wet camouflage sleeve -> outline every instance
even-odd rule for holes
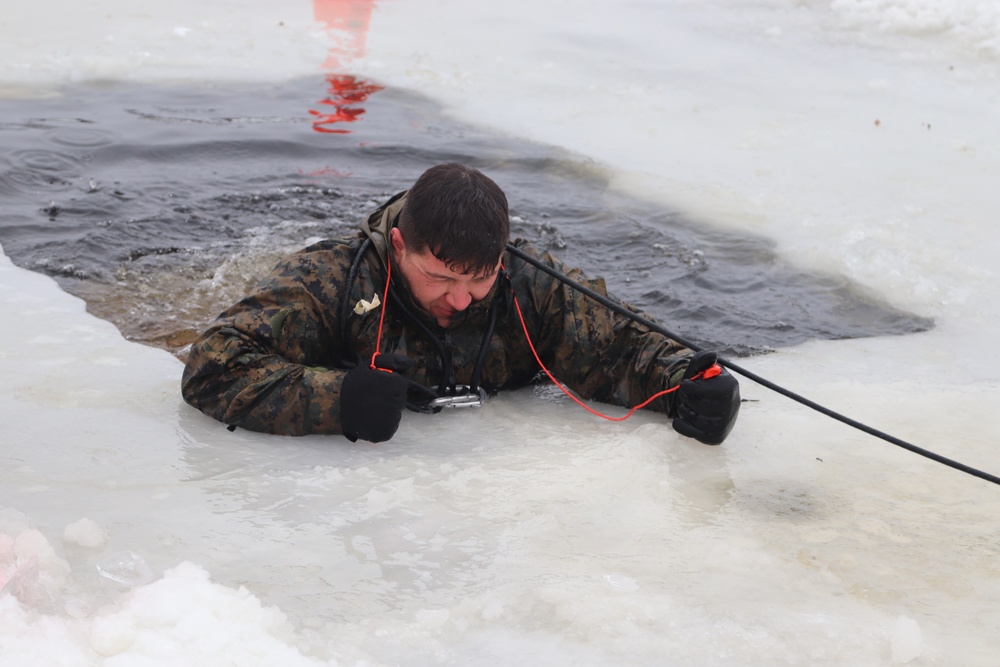
[[[182,380],[182,394],[187,402],[224,423],[253,430],[292,435],[341,432],[339,415],[340,389],[345,371],[334,368],[339,344],[336,317],[352,254],[349,246],[330,244],[297,254],[281,263],[250,295],[224,312],[192,346]]]
[[[559,380],[581,396],[627,407],[637,405],[656,393],[679,383],[692,352],[678,343],[610,310],[538,269],[517,260],[512,267],[512,282],[542,360]],[[608,296],[603,279],[590,280],[578,269],[571,269],[548,254],[541,255],[525,245],[522,250],[539,257],[551,267],[604,296]],[[650,408],[674,416],[674,394],[669,394],[651,403]]]

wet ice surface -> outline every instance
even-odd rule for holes
[[[578,409],[547,387],[504,395],[481,410],[432,416],[409,415],[394,440],[378,446],[353,445],[340,438],[274,438],[225,428],[182,405],[175,391],[180,364],[166,353],[124,342],[110,325],[82,313],[83,306],[43,278],[6,265],[3,275],[4,311],[18,313],[19,328],[5,337],[3,367],[12,389],[5,396],[4,505],[13,508],[0,516],[0,532],[25,544],[0,549],[5,581],[4,613],[7,645],[31,655],[166,659],[175,654],[200,665],[227,654],[236,663],[276,652],[304,665],[333,658],[344,664],[554,664],[661,664],[664,657],[697,664],[772,664],[782,662],[885,664],[923,655],[927,664],[948,664],[958,654],[975,664],[997,618],[990,602],[997,595],[995,496],[908,458],[784,408],[750,386],[739,432],[724,447],[708,448],[679,438],[657,415],[641,415],[626,424],[582,421]],[[73,524],[86,536],[101,527],[108,539],[90,548],[62,537]],[[763,357],[766,374],[785,380],[787,369]],[[42,627],[55,627],[62,640],[41,641]],[[834,399],[843,389],[819,389],[818,400]]]

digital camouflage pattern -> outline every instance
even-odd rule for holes
[[[540,372],[509,294],[515,294],[538,354],[555,377],[582,397],[629,407],[679,382],[691,354],[687,348],[611,311],[508,252],[502,261],[511,280],[498,279],[488,297],[454,316],[447,330],[408,299],[401,277],[392,275],[394,292],[381,306],[359,315],[354,308],[359,301],[383,297],[386,281],[386,239],[403,200],[398,196],[373,214],[356,238],[323,241],[287,257],[247,297],[225,311],[192,346],[181,383],[185,401],[225,424],[257,431],[290,435],[341,433],[340,394],[343,376],[360,359],[366,364],[375,351],[405,355],[416,362],[406,377],[434,389],[447,383],[469,383],[487,329],[491,302],[498,296],[495,332],[489,342],[480,384],[490,393],[531,384]],[[607,294],[603,279],[588,280],[579,269],[572,269],[518,239],[514,245],[598,293]],[[347,284],[351,265],[366,236],[374,242],[360,262],[355,280]],[[673,393],[666,395],[649,406],[673,417]],[[442,353],[451,358],[452,378],[444,378]],[[382,341],[376,341],[382,308],[386,309]],[[347,298],[347,323],[341,324],[342,301]]]

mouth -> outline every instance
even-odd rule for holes
[[[457,311],[449,308],[434,308],[432,314],[437,321],[442,326],[447,326]]]
[[[436,306],[431,309],[432,314],[436,317],[451,318],[457,311],[453,308],[445,306]]]

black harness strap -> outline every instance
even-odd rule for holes
[[[341,352],[340,356],[341,362],[348,368],[352,368],[359,363],[359,356],[353,349],[351,344],[352,340],[349,324],[350,302],[349,295],[360,269],[360,264],[366,251],[372,244],[371,238],[366,238],[355,254],[345,284],[339,312],[340,322],[340,348]]]

